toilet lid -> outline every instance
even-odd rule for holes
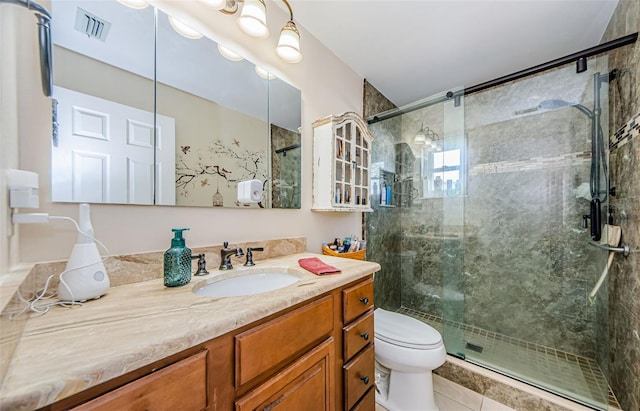
[[[440,333],[429,325],[414,318],[404,315],[388,311],[379,308],[374,311],[374,325],[375,337],[379,339],[394,345],[410,348],[423,349],[430,349],[434,348],[442,343],[442,339]]]

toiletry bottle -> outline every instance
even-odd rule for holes
[[[190,282],[191,278],[191,250],[185,246],[185,241],[182,235],[183,231],[190,229],[188,228],[173,228],[174,237],[171,241],[171,247],[164,254],[164,285],[167,287],[173,287],[182,286]]]

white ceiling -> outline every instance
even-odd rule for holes
[[[447,90],[472,86],[598,45],[617,4],[616,0],[290,0],[296,24],[303,26],[357,73],[365,78],[395,104],[401,106]],[[304,37],[302,43],[304,55]]]

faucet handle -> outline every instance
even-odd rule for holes
[[[229,243],[227,242],[229,241],[224,241],[223,244],[223,248],[228,248]]]
[[[244,265],[245,266],[254,266],[255,264],[253,261],[253,251],[263,251],[265,247],[259,247],[251,248],[253,247],[249,247],[247,248],[246,261]]]
[[[197,263],[198,267],[198,268],[197,272],[193,275],[197,276],[201,276],[209,274],[209,273],[206,268],[206,263],[205,256],[204,252],[196,255],[192,255],[191,259],[198,259]]]

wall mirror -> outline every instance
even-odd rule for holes
[[[52,201],[76,202],[246,208],[300,208],[300,158],[301,94],[296,88],[259,70],[254,63],[246,60],[234,61],[223,57],[217,43],[196,32],[190,33],[183,23],[152,7],[133,9],[114,1],[52,1],[52,34],[54,45],[54,81],[53,98],[57,101],[56,119],[58,126],[52,140]],[[238,203],[236,194],[238,181],[259,179],[263,186],[263,200],[256,204]]]

